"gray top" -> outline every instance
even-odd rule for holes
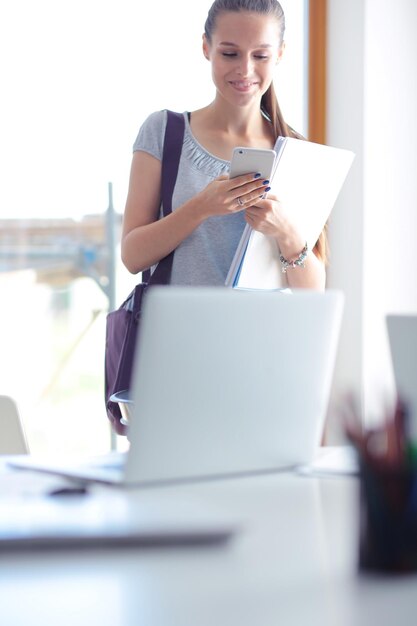
[[[222,216],[214,216],[207,219],[175,249],[171,278],[171,284],[204,286],[205,285],[224,285],[227,274],[245,225],[243,212]],[[197,141],[191,132],[187,113],[184,113],[185,125],[184,138],[177,179],[173,195],[172,206],[173,211],[198,193],[214,179],[229,172],[230,162],[216,157],[203,148]],[[133,147],[133,151],[145,151],[161,161],[167,114],[165,110],[152,113],[145,121],[140,129]]]

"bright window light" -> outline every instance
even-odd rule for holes
[[[136,0],[15,0],[4,3],[0,13],[0,38],[2,109],[0,120],[0,155],[2,178],[0,197],[0,286],[3,301],[9,304],[0,311],[0,393],[10,393],[19,404],[33,452],[102,452],[110,441],[103,397],[104,326],[108,300],[96,281],[60,257],[68,242],[61,233],[64,220],[85,225],[85,216],[103,216],[108,206],[108,183],[112,181],[115,210],[122,214],[127,190],[133,141],[144,118],[156,109],[191,110],[207,105],[214,95],[209,66],[201,51],[201,36],[210,1],[164,0],[157,5]],[[290,125],[305,134],[305,0],[283,0],[287,20],[285,57],[277,69],[275,84],[283,113]],[[52,262],[41,269],[28,253],[34,236],[28,221],[38,219],[37,242],[47,239]],[[123,282],[132,279],[120,266],[118,295],[124,292]],[[16,240],[21,259],[7,257],[9,246],[16,252]],[[87,260],[95,251],[81,250]]]

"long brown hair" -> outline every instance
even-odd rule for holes
[[[207,41],[211,44],[212,34],[215,29],[218,16],[224,12],[236,12],[245,11],[270,16],[276,20],[279,26],[279,48],[283,44],[285,29],[285,15],[280,3],[276,0],[215,0],[209,10],[204,29]],[[289,137],[295,137],[299,139],[304,139],[302,136],[287,125],[282,114],[273,84],[272,82],[268,89],[262,97],[261,102],[261,111],[270,121],[274,131],[275,139],[280,136]],[[327,229],[326,225],[314,247],[315,254],[325,263],[327,262]]]

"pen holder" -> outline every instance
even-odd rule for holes
[[[360,512],[359,569],[364,570],[371,570],[392,573],[417,571],[417,470],[408,468],[389,469],[385,467],[378,467],[362,464],[360,471]]]

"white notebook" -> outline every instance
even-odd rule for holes
[[[292,138],[284,137],[279,139],[278,144],[275,171],[272,184],[272,191],[279,199],[299,229],[311,250],[314,246],[331,212],[354,159],[354,153],[347,150]],[[281,269],[279,258],[280,253],[275,239],[253,230],[247,225],[244,230],[226,279],[226,286],[254,289],[278,289],[286,286]]]

